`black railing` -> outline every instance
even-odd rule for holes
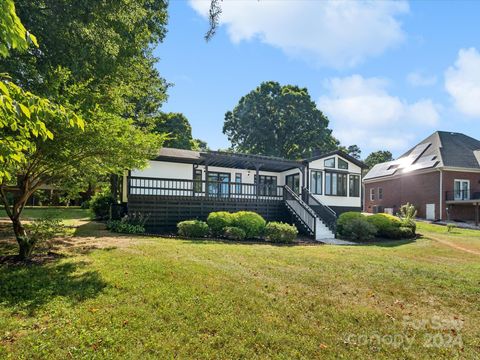
[[[294,213],[297,215],[300,220],[315,237],[316,234],[316,222],[317,216],[313,210],[290,188],[285,184],[283,193],[286,206]]]
[[[473,192],[470,190],[456,190],[452,191],[446,191],[445,193],[445,197],[446,201],[460,201],[475,200],[479,200],[480,198],[480,192]]]
[[[309,206],[313,206],[313,210],[317,213],[320,218],[325,224],[335,235],[336,229],[337,215],[333,209],[326,205],[322,203],[317,199],[313,196],[307,188],[303,187],[302,192],[303,201],[309,205]]]
[[[127,190],[129,195],[151,195],[175,197],[201,197],[222,198],[245,199],[279,200],[283,200],[283,187],[266,184],[251,184],[235,182],[210,181],[206,180],[170,179],[162,178],[140,177],[134,177],[132,176],[127,179],[128,188]]]

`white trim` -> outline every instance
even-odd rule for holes
[[[373,186],[371,189],[370,187],[369,195],[370,201],[375,201],[375,189]]]
[[[469,200],[470,196],[470,188],[471,190],[470,184],[470,180],[466,179],[454,179],[454,185],[453,189],[454,195],[454,200]],[[467,189],[468,197],[467,199],[461,198],[456,198],[456,192],[455,185],[458,181],[460,184],[460,190],[461,192],[464,191],[462,186],[464,182],[468,184]]]

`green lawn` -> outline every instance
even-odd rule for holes
[[[73,223],[77,220],[91,218],[90,210],[77,207],[64,207],[60,206],[56,207],[51,206],[49,207],[26,207],[23,211],[21,215],[23,220],[31,220],[41,218],[63,219],[66,224]],[[2,205],[0,209],[0,218],[7,218],[7,215]]]
[[[459,230],[447,235],[445,227],[418,224],[424,237],[412,242],[403,241],[361,246],[280,246],[226,243],[140,237],[114,236],[101,229],[101,225],[90,223],[79,228],[66,257],[42,266],[0,266],[0,358],[130,358],[234,359],[269,358],[346,358],[476,358],[480,352],[480,256],[428,238],[432,236],[480,252],[480,232]],[[403,340],[405,346],[394,346]]]

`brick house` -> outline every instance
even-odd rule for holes
[[[479,215],[480,193],[480,141],[464,134],[451,132],[437,131],[395,160],[379,164],[373,167],[364,177],[364,210],[371,213],[382,212],[396,213],[401,205],[410,202],[416,206],[418,213],[418,217],[433,220],[446,220],[475,221],[478,225]]]

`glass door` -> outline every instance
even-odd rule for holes
[[[469,180],[455,180],[454,185],[454,200],[469,200],[470,198],[470,191],[469,187],[470,183]]]
[[[300,174],[295,174],[286,176],[286,185],[295,192],[295,193],[300,194]]]
[[[208,192],[209,196],[225,197],[229,197],[229,191],[230,173],[224,173],[208,172],[208,179],[209,182],[208,187]]]

